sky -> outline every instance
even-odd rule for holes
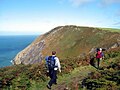
[[[58,26],[72,25],[83,26],[95,27],[112,28],[116,28],[120,29],[120,0],[0,0],[0,35],[37,35],[42,34],[49,31],[54,28]]]

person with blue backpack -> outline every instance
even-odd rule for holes
[[[60,73],[61,71],[61,67],[59,59],[56,55],[56,51],[52,51],[52,56],[48,56],[45,58],[46,62],[46,64],[48,71],[50,79],[50,81],[48,83],[47,88],[50,89],[51,89],[52,84],[57,84],[57,71],[58,69]]]

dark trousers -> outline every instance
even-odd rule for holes
[[[100,58],[97,58],[97,68],[99,69],[100,62]]]
[[[51,79],[48,84],[51,86],[53,86],[51,85],[57,82],[57,70],[51,69],[49,69],[49,75]]]

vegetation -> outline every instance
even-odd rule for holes
[[[54,90],[82,90],[83,88],[87,90],[119,90],[120,88],[120,69],[119,71],[120,65],[120,33],[118,32],[111,32],[102,28],[83,27],[75,26],[61,26],[55,28],[49,32],[39,37],[29,46],[18,55],[16,60],[21,58],[22,57],[23,61],[29,65],[17,65],[1,68],[0,69],[0,89],[5,90],[47,90],[46,85],[48,82],[49,78],[46,72],[45,61],[41,59],[42,54],[44,56],[51,54],[51,50],[55,50],[58,52],[57,55],[60,59],[61,64],[62,68],[62,73],[58,73],[58,85],[53,85],[52,88]],[[101,67],[100,70],[96,69],[94,65],[92,64],[91,63],[91,55],[93,55],[93,59],[93,60],[97,60],[94,58],[95,55],[94,50],[93,51],[91,49],[95,49],[96,47],[100,47],[105,48],[108,50],[104,52],[106,54]],[[28,61],[35,62],[39,62],[36,60],[40,60],[39,63],[35,64],[29,64]],[[91,54],[90,51],[92,51],[93,52]]]
[[[28,65],[27,66],[23,65],[11,66],[3,68],[0,69],[0,78],[1,76],[0,80],[1,84],[0,82],[0,88],[4,88],[4,89],[8,88],[12,90],[13,89],[26,89],[33,88],[38,84],[40,85],[36,88],[41,88],[43,87],[39,87],[46,82],[48,80],[45,66],[44,62],[40,64]],[[76,58],[73,60],[69,58],[68,58],[64,60],[61,60],[62,69],[62,73],[58,75],[62,76],[61,75],[72,73],[70,72],[75,69],[75,68],[80,66],[82,63],[87,64],[85,62],[87,61],[83,60],[81,63],[81,59],[80,58]]]
[[[120,32],[120,29],[114,28],[101,28],[99,29],[106,30],[113,32]]]
[[[26,64],[37,62],[40,62],[42,57],[44,57],[48,55],[51,55],[51,51],[54,50],[58,52],[57,55],[59,57],[62,59],[66,59],[67,57],[71,58],[73,57],[77,57],[83,55],[90,53],[89,52],[92,48],[101,47],[106,48],[110,48],[116,44],[120,43],[119,42],[120,34],[119,32],[111,32],[111,30],[101,28],[85,27],[75,26],[69,25],[71,26],[61,26],[57,27],[46,33],[37,38],[33,43],[21,52],[16,56],[15,60],[19,61],[20,58],[22,62]],[[115,29],[111,29],[114,31],[115,31]]]
[[[83,87],[84,85],[87,89],[96,90],[98,89],[103,90],[119,90],[120,88],[120,68],[119,70],[120,66],[120,48],[116,48],[116,49],[109,51],[109,53],[106,53],[106,57],[103,63],[102,64],[101,70],[94,72],[91,73],[84,81]]]
[[[116,90],[120,89],[120,69],[119,71],[120,65],[120,48],[118,48],[105,52],[105,55],[106,57],[103,64],[102,65],[101,70],[97,70],[97,69],[90,65],[88,65],[89,60],[86,55],[86,58],[67,58],[63,60],[61,60],[62,69],[62,73],[59,73],[58,83],[59,83],[58,85],[54,86],[53,87],[54,90],[63,90],[66,88],[70,89],[71,90],[86,88],[87,89],[95,90],[97,89],[106,90],[110,88],[110,90]],[[0,69],[0,88],[4,90],[4,89],[17,90],[36,90],[34,89],[47,90],[46,85],[49,79],[47,76],[46,69],[43,61],[41,64],[27,65],[28,66],[23,65],[11,66],[3,68]]]
[[[44,39],[46,41],[46,45],[42,52],[44,56],[45,55],[49,55],[50,54],[52,50],[56,50],[58,53],[59,51],[58,55],[59,57],[64,59],[65,58],[69,56],[72,57],[76,57],[84,53],[87,54],[90,50],[90,49],[94,47],[98,47],[111,48],[109,47],[116,43],[118,38],[120,37],[118,32],[110,32],[109,30],[105,30],[97,28],[87,27],[71,26],[63,26],[65,27],[60,27],[56,29],[56,28],[52,30],[52,32],[48,34],[47,35]],[[113,29],[112,29],[113,31],[115,30]],[[49,48],[50,47],[52,48]]]

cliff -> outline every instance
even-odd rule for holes
[[[52,90],[79,90],[77,89],[84,90],[82,89],[91,90],[98,90],[96,89],[105,90],[120,90],[120,37],[120,31],[115,31],[114,29],[110,29],[96,28],[91,27],[69,26],[61,26],[55,28],[48,32],[44,34],[39,36],[33,43],[17,54],[17,55],[14,60],[14,64],[19,64],[21,65],[16,65],[0,68],[0,90],[4,90],[2,89],[9,90],[48,90],[46,86],[47,82],[48,83],[49,79],[46,72],[45,62],[40,63],[46,55],[50,55],[52,50],[56,50],[57,51],[57,55],[60,59],[60,61],[62,68],[61,67],[62,72],[58,74],[58,84],[52,86]],[[106,50],[104,53],[104,57],[103,61],[99,70],[90,62],[91,60],[89,56],[90,55],[95,52],[95,51],[97,47],[105,48]],[[94,64],[96,63],[96,59],[94,57]],[[33,64],[33,63],[37,63],[38,64]]]
[[[48,32],[44,34],[39,36],[33,43],[23,50],[17,54],[13,61],[14,61],[14,64],[21,64],[21,63],[26,65],[27,64],[40,63],[43,58],[47,55],[51,55],[51,51],[53,50],[57,51],[57,56],[61,58],[62,59],[64,59],[68,57],[80,57],[86,55],[95,51],[95,48],[99,47],[108,49],[111,48],[115,48],[120,46],[120,32],[112,32],[115,30],[113,29],[110,30],[108,29],[99,28],[89,27],[71,26],[73,25],[69,26],[60,26],[55,28]]]

